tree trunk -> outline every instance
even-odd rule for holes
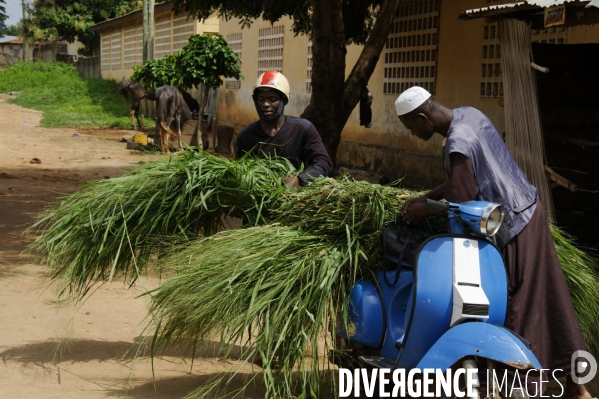
[[[341,0],[313,0],[313,27],[312,48],[313,52],[312,87],[312,95],[308,106],[301,116],[311,121],[319,132],[331,159],[335,164],[337,149],[340,142],[342,130],[359,100],[361,92],[366,85],[375,68],[388,36],[395,17],[400,0],[384,0],[381,5],[371,34],[349,76],[345,80],[346,49]]]
[[[28,60],[27,56],[28,50],[28,37],[23,36],[23,61],[27,61]],[[23,27],[24,29],[26,24],[27,18],[27,8],[24,0],[22,0],[22,11],[23,15],[22,20]]]
[[[202,97],[199,114],[199,120],[191,140],[190,143],[191,146],[200,146],[201,142],[203,150],[207,150],[209,146],[209,143],[207,143],[207,122],[204,126],[203,122],[205,111],[207,105],[210,88],[204,85],[199,86],[204,87],[204,91]],[[215,148],[214,143],[213,144],[213,148]]]

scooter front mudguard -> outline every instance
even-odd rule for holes
[[[542,369],[540,363],[524,341],[508,329],[494,325],[478,322],[467,322],[456,326],[450,329],[438,339],[416,366],[420,369],[429,368],[446,370],[463,358],[469,356],[475,356],[490,359],[518,369]]]

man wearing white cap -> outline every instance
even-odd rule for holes
[[[572,354],[578,350],[587,350],[542,206],[538,199],[537,190],[518,166],[491,121],[480,111],[471,107],[462,107],[451,110],[438,103],[429,92],[420,87],[412,87],[401,94],[395,102],[396,111],[401,122],[412,134],[425,141],[437,133],[446,138],[444,157],[446,180],[444,184],[432,190],[423,196],[412,199],[405,206],[402,219],[407,224],[417,224],[424,216],[435,215],[441,216],[441,212],[422,204],[425,198],[462,203],[471,200],[482,200],[503,204],[507,212],[502,228],[496,235],[496,243],[506,262],[508,277],[509,302],[505,326],[531,342],[533,351],[544,368],[555,370],[555,376],[568,375],[572,373],[570,362]],[[566,399],[591,398],[584,385],[577,385],[568,377],[565,392]]]
[[[236,159],[248,153],[255,156],[275,155],[286,158],[298,169],[303,163],[304,171],[296,176],[288,176],[285,181],[289,188],[295,188],[308,183],[311,179],[321,176],[326,176],[332,171],[332,162],[314,125],[308,120],[284,115],[284,106],[288,103],[290,95],[290,88],[287,79],[278,71],[270,70],[261,74],[256,83],[252,97],[260,120],[248,126],[238,134]]]

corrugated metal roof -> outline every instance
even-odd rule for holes
[[[545,8],[559,5],[570,2],[574,2],[576,0],[528,0],[526,1],[529,5],[530,4]],[[581,2],[587,2],[590,0],[581,0]]]
[[[460,15],[460,19],[469,19],[486,16],[487,14],[494,13],[501,13],[500,9],[508,12],[512,9],[527,9],[539,7],[546,8],[572,2],[576,2],[585,3],[590,2],[586,7],[594,6],[599,8],[599,0],[525,0],[525,1],[503,4],[497,5],[493,5],[486,7],[466,10]]]
[[[143,10],[136,10],[122,16],[106,20],[96,24],[90,27],[90,31],[100,31],[116,26],[132,22],[132,21],[141,20],[143,15]],[[155,14],[164,11],[169,10],[173,8],[173,1],[168,1],[170,2],[155,4],[154,11]]]
[[[22,43],[22,39],[16,36],[8,36],[8,35],[1,38],[0,39],[0,43]]]

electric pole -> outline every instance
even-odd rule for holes
[[[23,61],[27,61],[28,43],[28,39],[25,34],[26,23],[27,19],[27,7],[25,1],[26,0],[21,0],[22,6],[22,12],[23,14],[21,23],[23,32],[22,31],[23,47]]]
[[[142,62],[144,62],[145,63],[148,59],[148,0],[143,0],[143,33],[142,56]]]
[[[148,58],[153,61],[154,57],[154,8],[155,0],[149,0],[148,13],[148,20],[149,18],[148,25]]]

